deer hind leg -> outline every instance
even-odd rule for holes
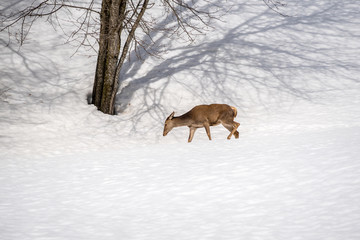
[[[205,122],[204,125],[206,132],[208,136],[209,140],[211,140],[210,128],[209,123]]]
[[[237,130],[237,129],[240,125],[240,123],[233,121],[233,129],[229,136],[228,137],[229,140],[233,134],[235,137],[236,138],[240,137],[239,136],[239,134]],[[238,134],[235,134],[236,133]]]
[[[231,133],[233,129],[234,128],[230,125],[229,127],[229,125],[225,126],[224,124],[225,129],[226,127]],[[233,135],[234,135],[237,140],[239,137],[239,132],[236,130]]]
[[[239,137],[239,132],[236,130],[233,135],[234,135],[237,140]]]
[[[188,140],[189,144],[192,140],[193,139],[196,128],[190,127],[190,131]]]
[[[227,139],[231,139],[231,136],[234,135],[237,140],[239,137],[239,131],[238,133],[237,129],[240,125],[241,124],[234,121],[233,122],[233,123],[228,124],[224,124],[222,125],[230,131],[229,137],[228,135]]]

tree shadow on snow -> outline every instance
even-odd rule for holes
[[[10,44],[3,39],[0,39],[0,45],[2,48],[2,64],[1,68],[2,80],[0,84],[0,92],[4,91],[0,104],[6,104],[6,108],[14,114],[8,115],[9,119],[3,118],[2,123],[12,123],[19,122],[31,124],[38,124],[40,120],[33,117],[40,112],[46,111],[50,112],[61,103],[74,100],[74,97],[79,102],[85,102],[84,96],[79,96],[76,87],[79,83],[79,79],[72,75],[73,71],[68,71],[72,68],[76,70],[76,66],[62,65],[57,62],[55,56],[59,59],[59,52],[63,52],[61,46],[56,46],[55,49],[51,46],[44,47],[43,45],[31,43],[31,48],[24,46],[17,50],[16,44]],[[68,57],[66,51],[63,56]],[[67,99],[71,96],[70,100]]]
[[[140,90],[144,92],[141,106],[136,105],[136,114],[133,120],[135,131],[138,120],[146,114],[150,115],[155,121],[162,122],[174,106],[167,102],[168,85],[175,82],[182,87],[181,91],[187,91],[193,98],[187,102],[200,102],[204,103],[223,102],[239,107],[240,112],[252,105],[261,105],[266,108],[270,102],[280,104],[285,101],[295,101],[299,99],[314,101],[321,94],[337,90],[339,86],[333,82],[344,84],[347,80],[359,82],[356,77],[360,69],[357,63],[348,59],[342,48],[346,47],[348,51],[359,51],[355,48],[345,44],[339,45],[340,40],[355,38],[357,33],[341,28],[342,24],[349,24],[354,18],[354,14],[358,14],[356,8],[348,10],[341,3],[332,3],[331,5],[319,6],[316,10],[302,15],[284,18],[268,9],[255,13],[245,21],[222,33],[223,38],[206,41],[200,44],[171,49],[170,51],[177,54],[152,67],[145,75],[130,81],[130,77],[135,75],[143,66],[141,61],[127,63],[124,68],[129,70],[122,73],[121,79],[128,84],[121,88],[117,96],[117,112],[121,113],[127,110],[136,92]],[[231,14],[240,14],[242,6],[232,8]],[[189,81],[183,78],[185,74],[190,79],[197,81]],[[160,38],[156,44],[160,45],[164,38]]]

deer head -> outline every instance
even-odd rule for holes
[[[164,126],[163,136],[166,136],[175,126],[174,122],[172,121],[174,117],[175,112],[172,112],[166,120]]]

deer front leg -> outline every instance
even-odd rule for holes
[[[213,140],[211,139],[210,128],[209,123],[205,122],[204,125],[206,132],[208,136],[209,140]]]
[[[192,140],[193,139],[196,128],[192,127],[188,127],[190,128],[190,131],[188,140],[189,144]]]

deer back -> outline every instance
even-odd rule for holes
[[[200,124],[205,122],[209,122],[211,125],[220,123],[220,121],[231,120],[233,120],[235,116],[235,112],[233,110],[229,105],[223,104],[213,104],[209,105],[199,105],[190,110],[190,111],[182,116],[192,120],[195,124]]]

